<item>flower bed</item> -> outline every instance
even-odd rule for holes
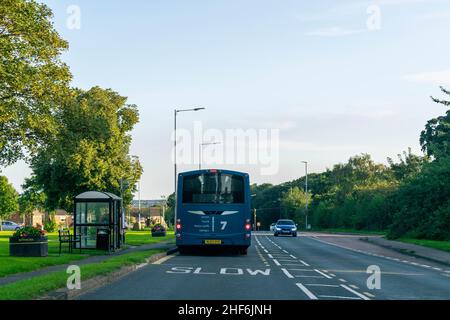
[[[48,256],[48,239],[45,235],[45,231],[32,227],[25,227],[16,231],[13,235],[9,240],[10,256],[25,257],[43,257]]]
[[[157,224],[151,229],[152,237],[165,236],[166,236],[167,232],[167,231],[164,226],[161,225],[161,224]]]

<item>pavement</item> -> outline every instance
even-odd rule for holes
[[[84,259],[80,260],[73,261],[67,264],[57,265],[53,266],[45,267],[41,269],[29,272],[25,272],[12,275],[0,278],[0,285],[3,285],[27,279],[38,276],[44,275],[52,272],[63,271],[67,270],[67,267],[75,264],[79,266],[88,264],[97,263],[107,260],[114,256],[118,256],[129,253],[133,252],[149,250],[154,249],[167,248],[170,242],[166,241],[160,243],[154,244],[150,244],[138,246],[130,246],[125,249],[121,250],[105,255],[91,256]],[[77,254],[78,252],[76,249],[75,251]]]
[[[321,234],[307,233],[296,237],[275,237],[269,233],[253,233],[252,243],[247,256],[228,254],[199,254],[167,256],[132,273],[117,281],[80,296],[80,300],[172,300],[176,299],[189,300],[248,300],[383,300],[450,299],[450,270],[447,266],[413,257],[364,241],[359,241],[360,236]]]

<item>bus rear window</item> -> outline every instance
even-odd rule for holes
[[[185,176],[183,180],[183,203],[192,204],[223,204],[244,203],[245,196],[244,183],[244,179],[242,176],[229,174],[215,173],[206,173],[202,174]]]

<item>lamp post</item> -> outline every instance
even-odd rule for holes
[[[301,162],[305,164],[305,194],[306,198],[305,211],[305,230],[308,230],[308,163],[307,161],[303,161]]]
[[[174,220],[174,227],[176,226],[177,216],[177,206],[176,202],[177,184],[177,149],[176,151],[177,145],[177,117],[178,113],[183,112],[189,112],[193,111],[194,112],[202,110],[205,110],[205,108],[201,107],[197,108],[185,109],[174,109],[174,191],[175,199]]]
[[[220,144],[222,142],[211,142],[207,143],[203,143],[199,144],[199,170],[201,170],[202,163],[202,159],[203,149],[205,146],[214,145]]]

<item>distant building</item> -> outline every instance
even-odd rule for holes
[[[141,209],[139,213],[139,200],[132,200],[132,207],[130,213],[132,220],[137,221],[140,213],[141,221],[141,225],[145,225],[147,226],[155,224],[161,224],[167,227],[165,220],[165,214],[166,200],[140,200],[140,205]]]
[[[163,206],[166,204],[166,200],[140,200],[141,209],[142,208],[148,208],[156,206]],[[139,208],[139,200],[132,200],[132,208]]]

